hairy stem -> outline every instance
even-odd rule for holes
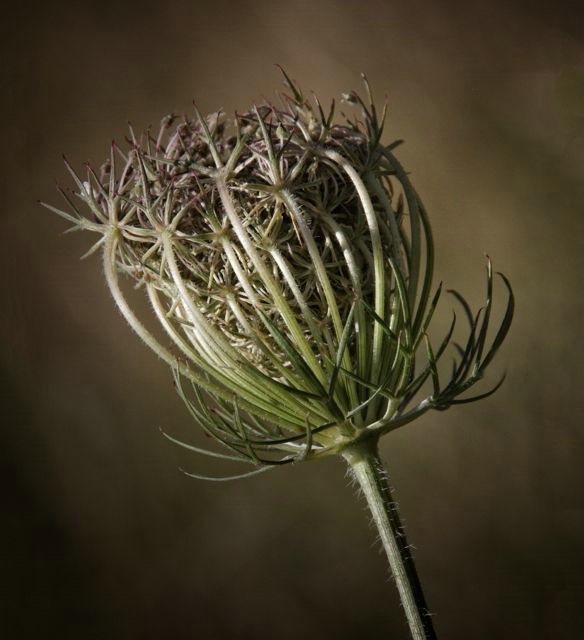
[[[414,563],[399,516],[398,508],[387,480],[387,474],[380,460],[375,439],[369,440],[350,446],[343,450],[342,454],[349,466],[365,497],[381,538],[402,603],[413,640],[435,640],[436,636],[428,610]]]

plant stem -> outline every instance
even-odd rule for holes
[[[342,453],[361,489],[365,497],[381,538],[408,622],[412,638],[416,640],[436,640],[436,636],[413,560],[399,516],[397,504],[394,500],[385,469],[379,457],[376,439],[372,439],[347,447]]]

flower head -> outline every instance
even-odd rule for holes
[[[488,263],[487,305],[475,316],[457,293],[471,327],[448,380],[443,382],[437,367],[452,337],[456,316],[446,336],[434,348],[428,336],[429,324],[441,294],[441,286],[433,290],[433,245],[429,219],[422,203],[392,149],[381,142],[386,109],[379,118],[366,81],[368,103],[353,92],[343,98],[358,114],[343,124],[336,124],[334,102],[326,112],[316,98],[309,99],[285,76],[290,95],[278,106],[267,103],[231,118],[220,112],[204,117],[195,109],[194,119],[165,116],[157,134],[131,135],[127,148],[112,144],[110,160],[97,173],[89,166],[85,182],[67,164],[76,183],[74,195],[86,207],[83,214],[63,189],[70,211],[48,207],[79,227],[100,235],[91,251],[102,249],[107,282],[118,307],[138,335],[173,368],[179,393],[200,425],[228,451],[208,455],[252,462],[261,468],[336,453],[357,440],[379,437],[433,408],[440,409],[489,395],[493,390],[473,398],[459,397],[479,380],[507,334],[513,314],[513,296],[507,280],[502,276],[509,293],[507,310],[491,344],[486,347],[492,302],[492,271]],[[134,314],[120,286],[120,275],[135,280],[146,293],[166,338],[154,337]],[[419,398],[427,379],[433,385],[427,396]],[[192,383],[192,393],[183,390],[184,378]]]

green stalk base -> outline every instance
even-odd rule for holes
[[[436,636],[413,560],[399,516],[398,508],[387,480],[387,474],[379,457],[376,440],[371,439],[345,448],[342,454],[365,497],[376,525],[396,583],[413,640],[436,640]]]

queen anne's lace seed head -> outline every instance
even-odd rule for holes
[[[432,407],[442,409],[463,401],[456,398],[479,379],[507,333],[513,312],[512,292],[503,322],[489,349],[485,349],[492,299],[492,275],[488,264],[488,303],[475,319],[461,299],[470,321],[470,336],[446,385],[440,382],[437,365],[455,328],[433,350],[427,330],[442,288],[432,293],[433,251],[430,224],[425,209],[402,166],[381,139],[385,112],[379,119],[366,83],[369,105],[353,92],[342,97],[357,114],[344,124],[335,124],[335,105],[325,112],[316,98],[309,100],[287,79],[292,96],[283,98],[280,106],[265,103],[231,119],[220,113],[178,120],[173,114],[163,118],[158,134],[131,135],[125,149],[113,143],[110,158],[96,174],[89,166],[85,182],[69,167],[76,183],[75,196],[83,202],[87,213],[81,213],[65,190],[61,190],[72,211],[51,210],[101,237],[91,250],[103,248],[106,277],[116,303],[137,333],[174,368],[178,391],[201,426],[229,451],[213,455],[263,464],[275,464],[337,452],[353,440],[378,436],[407,422]],[[154,338],[133,313],[120,287],[119,274],[128,276],[144,288],[168,339]],[[414,401],[427,378],[433,382],[432,394]],[[190,379],[194,392],[186,397],[180,378]],[[426,364],[415,363],[419,350],[425,355]]]

